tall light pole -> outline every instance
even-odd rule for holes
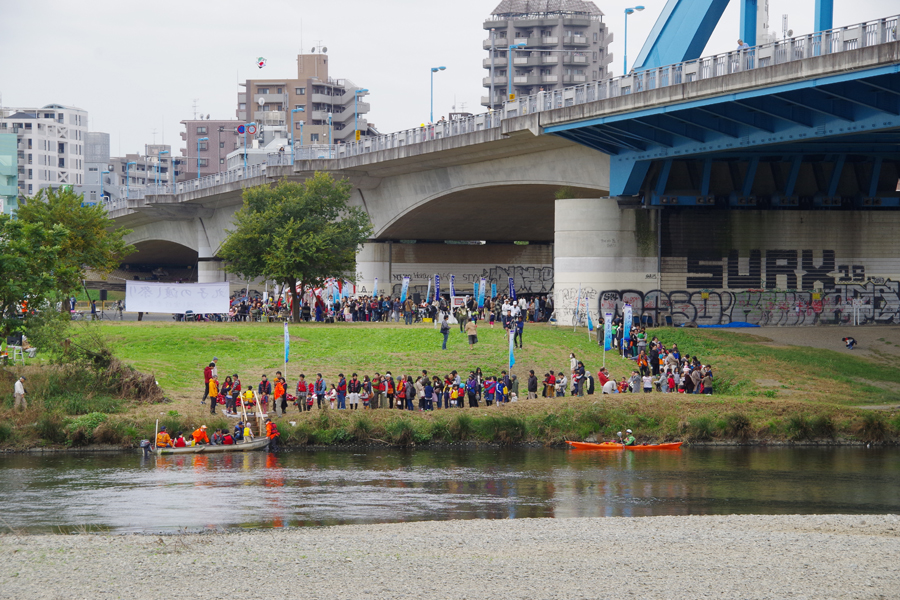
[[[507,77],[508,81],[507,92],[507,99],[509,100],[512,95],[513,65],[512,59],[513,51],[517,49],[526,47],[527,44],[523,43],[518,44],[508,45],[508,66]]]
[[[203,138],[198,138],[197,143],[197,155],[198,177],[198,181],[200,178],[200,143],[204,141],[209,141],[209,137],[201,137]]]
[[[293,166],[295,157],[294,148],[295,144],[294,125],[294,114],[297,112],[305,112],[305,108],[300,107],[291,110],[291,149],[292,147],[291,158],[292,158],[291,163]],[[301,147],[302,145],[302,123],[301,125]]]
[[[130,197],[130,178],[129,174],[131,165],[136,165],[136,162],[126,162],[126,199]]]
[[[252,126],[254,127],[254,134],[256,129],[256,123],[248,123],[238,128],[239,133],[242,127],[243,128],[244,148],[244,170],[246,173],[247,165],[247,133],[248,129]]]
[[[169,150],[163,150],[158,152],[158,158],[156,178],[156,183],[157,191],[156,189],[157,195],[159,192],[158,188],[159,186],[160,173],[161,163],[161,155],[165,154],[169,154]]]
[[[100,175],[100,201],[103,202],[103,196],[104,198],[103,189],[103,176],[110,173],[110,171],[106,170],[108,171],[102,171]]]
[[[639,5],[637,6],[624,9],[625,15],[624,40],[623,63],[623,75],[627,75],[628,71],[627,62],[627,29],[628,15],[644,10],[644,6]]]
[[[429,122],[434,124],[433,113],[433,77],[435,72],[446,70],[446,66],[435,67],[430,69],[431,73],[430,75],[431,79],[431,84],[430,117]]]
[[[328,142],[329,148],[329,158],[332,158],[332,132],[333,134],[332,121],[333,113],[329,112],[328,114],[329,134],[329,138]]]
[[[355,92],[355,125],[354,129],[356,133],[355,134],[355,138],[358,134],[358,98],[360,94],[365,94],[370,91],[367,89],[356,89]]]

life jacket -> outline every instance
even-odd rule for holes
[[[405,399],[406,395],[405,385],[399,385],[396,392],[396,397],[399,399]]]

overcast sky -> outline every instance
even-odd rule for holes
[[[163,141],[180,150],[180,120],[192,117],[195,98],[198,112],[217,118],[235,118],[237,83],[251,77],[284,78],[296,76],[296,55],[320,43],[328,48],[331,77],[347,78],[371,91],[369,120],[385,133],[419,125],[429,119],[429,67],[445,65],[447,70],[435,75],[435,118],[456,109],[480,112],[481,81],[484,76],[482,40],[489,36],[481,25],[500,0],[348,0],[325,2],[270,0],[263,2],[164,0],[134,2],[130,0],[30,0],[23,2],[0,0],[3,27],[0,36],[0,98],[3,106],[41,106],[52,103],[77,106],[89,112],[91,130],[111,133],[111,153],[142,152],[145,143]],[[833,24],[840,26],[900,13],[897,0],[836,1]],[[814,0],[770,0],[770,28],[781,34],[781,15],[787,13],[795,35],[812,31]],[[633,62],[666,1],[643,0],[646,11],[629,16],[629,57]],[[614,75],[622,74],[623,9],[635,3],[596,1],[616,39],[612,45]],[[731,50],[738,35],[740,2],[734,0],[726,11],[704,55]],[[260,55],[269,61],[262,71],[254,63]]]

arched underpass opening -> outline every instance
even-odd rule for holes
[[[112,275],[131,280],[137,279],[144,280],[179,281],[191,282],[197,280],[197,272],[198,252],[190,248],[177,243],[164,240],[148,240],[134,244],[136,251],[122,259],[120,268]]]

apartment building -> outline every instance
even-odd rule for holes
[[[347,79],[335,79],[329,76],[329,57],[323,52],[297,55],[297,77],[274,79],[251,79],[242,84],[244,91],[238,93],[238,105],[236,116],[242,123],[253,122],[258,124],[257,146],[266,146],[279,137],[290,141],[291,111],[300,108],[303,112],[294,112],[293,122],[295,143],[306,145],[349,142],[355,139],[355,126],[361,131],[361,135],[368,135],[370,126],[365,116],[369,111],[371,106],[362,99],[369,93]]]
[[[185,130],[180,133],[181,138],[185,143],[185,147],[181,148],[180,166],[177,170],[176,181],[197,178],[199,172],[200,176],[210,175],[226,170],[226,160],[229,153],[243,146],[243,136],[237,133],[237,127],[246,122],[241,120],[215,120],[202,118],[180,121]],[[209,140],[200,141],[203,137]]]
[[[612,77],[608,67],[613,59],[607,48],[614,38],[603,21],[603,13],[592,1],[574,0],[502,0],[482,26],[489,34],[482,47],[489,53],[483,64],[489,75],[483,79],[483,86],[489,90],[488,95],[482,97],[481,105],[497,108],[506,99],[509,87],[516,96],[558,89]],[[523,48],[510,50],[510,45],[525,44]],[[510,87],[508,77],[513,77]]]
[[[17,135],[17,184],[20,196],[33,197],[40,189],[82,184],[84,176],[84,146],[87,130],[87,112],[78,108],[51,104],[40,108],[5,108],[0,111],[0,133],[11,133]]]
[[[17,147],[18,143],[17,136],[12,133],[0,133],[0,214],[12,215],[18,209],[18,172]]]
[[[100,132],[88,132],[85,147],[85,174],[83,186],[75,186],[75,192],[83,194],[85,203],[112,202],[127,197],[128,192],[142,190],[157,183],[164,185],[172,182],[175,172],[171,155],[171,146],[163,144],[147,144],[143,154],[134,153],[119,157],[110,157],[110,137],[108,133]]]

